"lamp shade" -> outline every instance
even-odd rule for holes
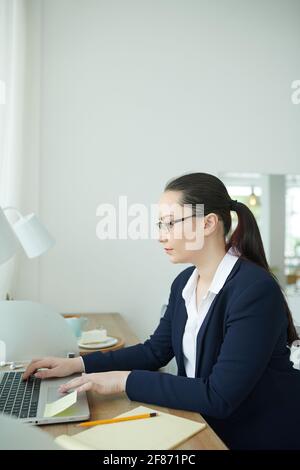
[[[36,214],[30,214],[20,218],[13,226],[14,231],[25,252],[29,258],[38,257],[49,249],[54,245],[55,241],[48,232],[35,215]]]
[[[1,207],[0,208],[0,265],[4,263],[10,259],[17,251],[17,242],[16,238],[8,221]]]

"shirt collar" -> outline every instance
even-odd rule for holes
[[[214,294],[218,294],[221,289],[239,257],[232,249],[229,249],[219,264],[215,273],[213,279],[207,293],[207,296],[210,292]],[[195,268],[182,291],[182,296],[186,302],[190,299],[196,287],[199,275],[199,272],[197,268]]]

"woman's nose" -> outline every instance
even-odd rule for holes
[[[169,239],[167,234],[165,233],[160,232],[159,235],[158,240],[160,243],[164,243],[165,242],[169,240],[167,239]]]

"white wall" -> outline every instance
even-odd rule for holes
[[[96,237],[96,208],[100,202],[116,203],[119,195],[128,195],[129,202],[156,203],[167,179],[187,171],[252,171],[266,173],[300,173],[300,142],[299,137],[300,107],[291,103],[291,81],[300,78],[300,2],[296,0],[217,1],[213,0],[148,0],[44,0],[36,2],[42,5],[40,48],[41,73],[40,90],[40,145],[39,176],[27,174],[29,187],[37,189],[40,216],[57,240],[56,247],[39,261],[38,276],[30,274],[30,262],[24,262],[17,293],[18,298],[36,298],[65,312],[80,311],[106,312],[117,311],[123,314],[142,340],[151,332],[157,323],[161,304],[168,293],[171,280],[186,266],[172,266],[156,241],[99,241]],[[28,168],[35,168],[36,153],[27,151]]]

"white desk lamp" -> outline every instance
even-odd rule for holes
[[[17,209],[13,207],[0,208],[0,263],[1,264],[7,261],[17,252],[18,242],[20,243],[29,258],[34,258],[40,256],[54,245],[55,241],[38,219],[33,213],[23,217]],[[4,213],[9,210],[15,211],[19,218],[14,224],[10,224]]]
[[[16,238],[8,221],[3,211],[0,206],[0,265],[8,260],[16,253],[17,249],[17,242]]]
[[[18,210],[13,207],[0,208],[0,265],[9,260],[18,251],[18,241],[29,258],[33,258],[41,255],[53,246],[55,242],[54,240],[34,214],[31,214],[23,217]],[[14,210],[17,214],[19,218],[14,224],[10,224],[5,214],[7,210]],[[6,360],[6,346],[4,341],[0,340],[0,361]]]

